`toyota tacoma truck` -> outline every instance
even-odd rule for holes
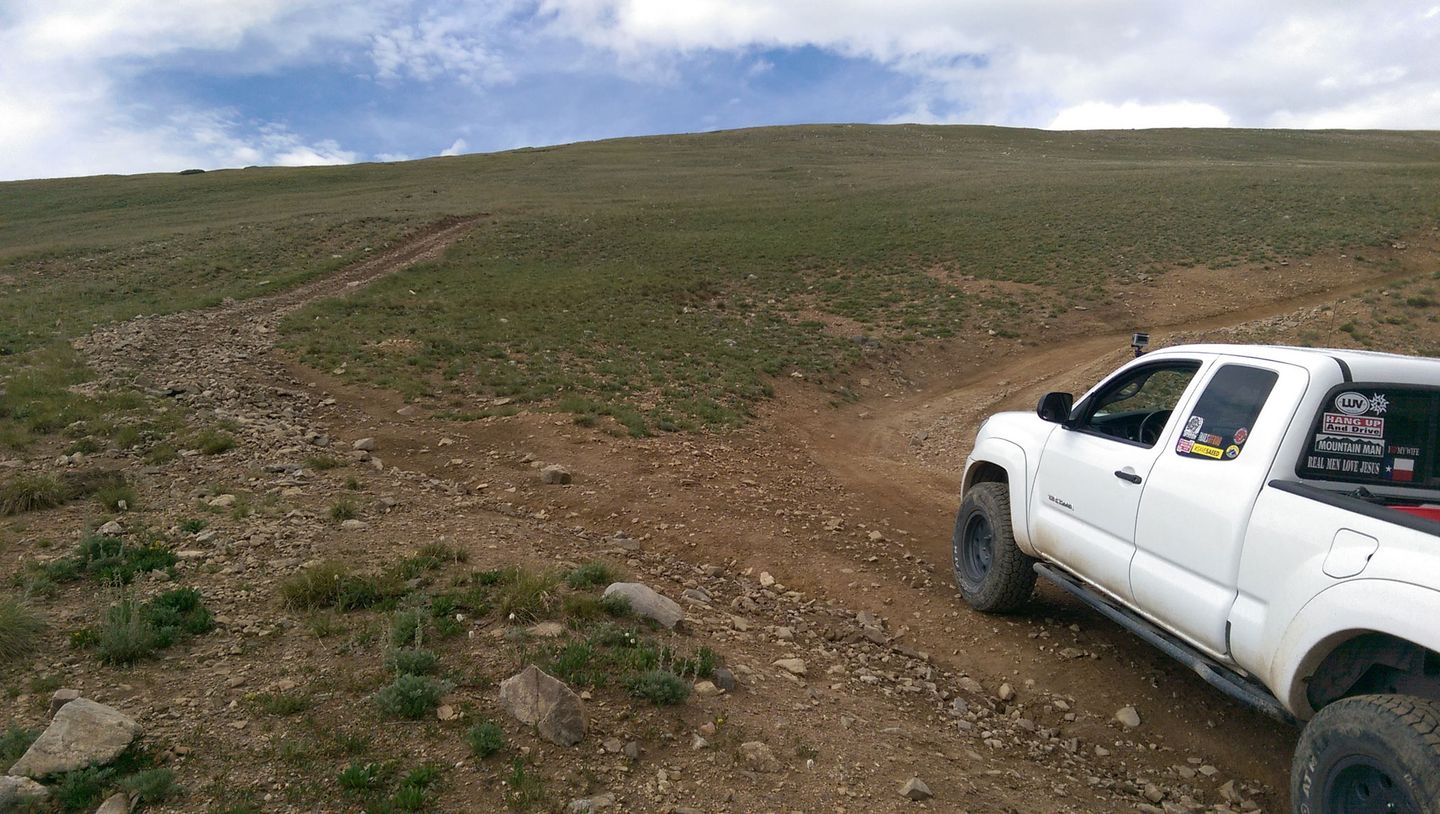
[[[1039,575],[1184,663],[1221,691],[1278,719],[1304,726],[1292,764],[1291,795],[1295,812],[1440,812],[1440,360],[1359,351],[1193,344],[1138,355],[1077,400],[1067,393],[1047,393],[1032,413],[997,413],[983,422],[966,465],[952,543],[955,578],[963,598],[980,612],[1014,612],[1030,598]]]

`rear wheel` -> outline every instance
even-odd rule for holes
[[[1298,814],[1356,814],[1374,812],[1401,814],[1440,814],[1440,703],[1405,695],[1364,695],[1341,699],[1320,710],[1303,731],[1292,765],[1292,811]]]
[[[952,560],[957,586],[968,605],[983,612],[1000,613],[1016,610],[1028,600],[1033,592],[1036,577],[1032,559],[1024,554],[1015,543],[1010,521],[1010,509],[1007,484],[986,482],[972,486],[966,495],[957,517],[952,538]]]

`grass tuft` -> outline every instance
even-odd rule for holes
[[[45,627],[44,622],[29,608],[19,600],[8,596],[0,595],[0,662],[11,664],[35,651]]]
[[[690,694],[690,685],[678,676],[667,670],[656,669],[647,671],[627,678],[623,684],[632,697],[649,701],[656,705],[676,705],[684,702]]]
[[[503,730],[495,722],[488,719],[483,719],[468,730],[466,734],[466,741],[475,757],[483,760],[501,751],[505,746],[505,738]]]
[[[573,589],[580,590],[609,585],[617,581],[619,575],[617,571],[608,564],[601,562],[592,562],[581,565],[567,574],[565,580],[567,585]]]
[[[425,718],[433,714],[441,699],[451,688],[448,684],[429,677],[410,675],[401,675],[375,695],[375,701],[382,713],[391,717],[418,720]]]
[[[333,562],[325,562],[304,569],[282,580],[280,587],[281,596],[289,607],[300,609],[332,608],[341,611],[369,608],[392,601],[403,593],[404,587],[391,578],[355,574],[348,566]]]
[[[58,479],[47,475],[26,475],[10,480],[0,491],[0,515],[9,516],[61,506],[67,500],[67,491]]]

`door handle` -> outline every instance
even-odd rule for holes
[[[1117,470],[1113,473],[1116,477],[1134,484],[1139,484],[1142,482],[1142,478],[1138,474],[1122,471],[1124,470]]]

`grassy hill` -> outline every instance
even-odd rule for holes
[[[1120,280],[1202,265],[1214,267],[1389,241],[1440,219],[1440,133],[1195,130],[1063,133],[979,127],[817,126],[629,139],[395,164],[305,169],[257,168],[194,174],[0,183],[0,374],[12,378],[0,408],[12,444],[38,428],[17,393],[32,401],[83,375],[59,343],[95,323],[263,294],[340,266],[446,215],[488,212],[490,217],[441,261],[412,269],[351,297],[299,313],[284,326],[288,343],[306,362],[417,395],[440,395],[460,414],[475,414],[477,397],[501,396],[559,406],[585,416],[612,413],[634,431],[735,423],[783,370],[823,371],[847,364],[857,354],[854,334],[905,342],[951,336],[993,313],[1033,319],[1074,303],[1104,302]],[[949,282],[956,276],[1031,284],[1033,294],[974,300]],[[45,376],[16,384],[38,358]]]

